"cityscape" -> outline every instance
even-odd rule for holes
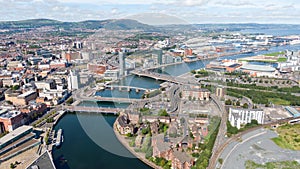
[[[287,12],[286,8],[298,9],[298,3],[291,0],[278,12],[286,12],[286,20],[278,15],[269,16],[267,12],[282,4],[269,5],[269,0],[261,4],[255,1],[247,3],[243,1],[237,2],[229,0],[225,2],[208,1],[158,2],[148,3],[132,1],[124,2],[102,2],[104,7],[94,1],[80,2],[74,0],[66,1],[48,2],[42,1],[23,2],[28,9],[39,9],[61,5],[60,9],[47,13],[36,10],[36,15],[19,12],[0,18],[0,169],[117,169],[121,168],[128,169],[247,169],[300,168],[300,24],[292,12]],[[229,17],[226,10],[237,9],[251,10],[255,5],[266,8],[262,17],[254,16],[245,22],[245,14]],[[203,22],[198,19],[200,14],[190,15],[184,19],[172,14],[169,5],[179,10],[178,14],[189,7],[192,12],[198,7],[204,10]],[[219,9],[222,4],[226,7],[220,12],[224,17],[217,16],[209,22],[204,20],[212,18],[212,7]],[[144,9],[150,5],[157,10],[165,6],[165,11],[170,10],[170,16],[163,12],[149,13]],[[1,5],[20,8],[20,1],[8,3],[0,1]],[[64,12],[65,7],[74,10],[67,15],[57,13],[57,10]],[[95,16],[101,7],[103,18],[99,19]],[[146,13],[136,15],[130,9],[135,9]],[[115,6],[110,15],[104,13]],[[77,19],[69,19],[72,12]],[[77,16],[76,11],[82,12],[82,16]]]

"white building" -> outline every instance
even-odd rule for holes
[[[70,90],[79,89],[79,76],[78,72],[70,70],[70,72],[68,76],[68,89]]]
[[[118,70],[106,70],[104,74],[104,78],[107,79],[116,80],[120,77],[119,76],[120,71]]]
[[[251,120],[257,120],[258,124],[263,124],[264,122],[264,111],[261,109],[240,109],[230,108],[229,111],[229,115],[228,119],[231,125],[238,128],[239,129],[242,127],[240,126],[248,123],[251,123]]]

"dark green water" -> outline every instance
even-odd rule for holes
[[[116,118],[115,116],[105,116],[89,114],[68,114],[62,118],[60,122],[56,125],[55,130],[62,128],[63,130],[64,141],[59,149],[55,149],[53,152],[53,158],[57,169],[149,169],[149,167],[138,159],[134,158],[130,152],[119,143],[112,130],[112,126]]]

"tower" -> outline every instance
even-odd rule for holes
[[[119,52],[119,62],[120,76],[122,76],[126,75],[125,72],[126,69],[125,64],[125,53],[123,52]]]
[[[156,49],[157,59],[157,63],[158,65],[162,65],[162,49]]]
[[[68,89],[70,90],[79,89],[79,77],[78,72],[71,70],[70,71],[68,78]]]

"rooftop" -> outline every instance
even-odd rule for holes
[[[34,91],[28,91],[18,96],[19,97],[26,97],[36,92]]]
[[[34,127],[30,126],[27,126],[26,125],[22,126],[12,131],[6,135],[1,138],[0,139],[0,145],[4,144],[17,137],[29,130],[30,130]]]
[[[15,117],[21,113],[20,111],[5,111],[7,112],[2,112],[4,113],[0,114],[0,118],[11,118]]]
[[[52,160],[50,153],[47,151],[45,152],[37,159],[29,166],[28,165],[27,169],[33,169],[37,168],[42,169],[56,169],[56,168]]]
[[[246,64],[242,66],[241,69],[254,71],[269,72],[274,72],[276,69],[274,67],[261,65],[247,64]]]

